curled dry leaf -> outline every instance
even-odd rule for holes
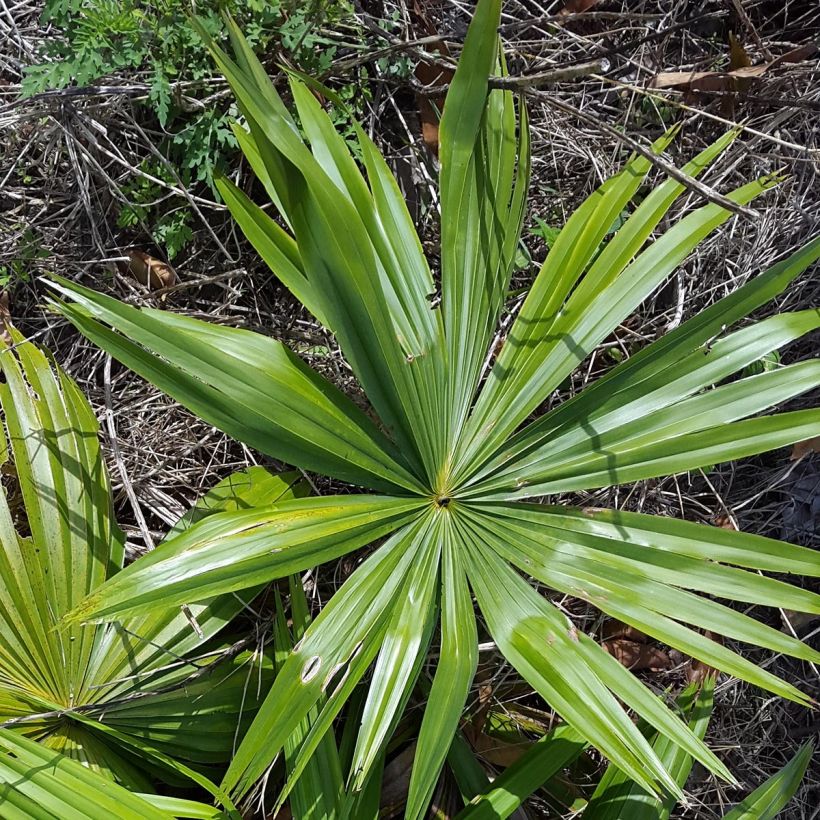
[[[691,683],[695,682],[699,683],[703,682],[706,677],[711,675],[716,678],[720,674],[718,670],[699,660],[692,658],[686,666],[686,673],[687,681]],[[723,643],[723,638],[719,635],[708,630],[703,633],[709,639],[721,644]]]
[[[570,0],[557,12],[558,16],[566,16],[583,13],[594,7],[600,0]]]
[[[420,94],[416,95],[423,140],[428,149],[437,157],[438,149],[439,119],[444,106],[445,96],[444,93],[430,97]],[[415,74],[416,79],[423,85],[434,86],[449,83],[452,78],[452,72],[421,60],[416,67]]]
[[[133,276],[137,281],[153,290],[169,287],[177,283],[178,279],[176,272],[170,265],[142,251],[133,249],[128,252],[129,259],[128,263],[119,263],[120,272]]]
[[[714,668],[698,660],[693,659],[686,667],[686,678],[688,683],[702,683],[707,676],[711,675],[715,676],[717,674]]]
[[[766,63],[755,65],[743,65],[725,72],[713,71],[684,71],[662,72],[650,81],[650,87],[661,89],[672,88],[692,92],[731,92],[744,91],[771,69],[786,63],[794,63],[809,59],[817,53],[818,47],[812,43],[792,50]]]
[[[665,651],[653,646],[624,638],[617,638],[605,641],[601,644],[605,650],[627,668],[634,671],[648,670],[653,671],[659,671],[670,669],[674,664]]]
[[[795,461],[807,455],[820,452],[820,436],[794,443],[789,460]]]
[[[648,670],[653,671],[660,671],[672,668],[675,664],[666,651],[648,644],[647,635],[641,631],[616,619],[605,622],[602,632],[603,636],[602,646],[604,650],[617,659],[624,666],[634,671]]]
[[[701,682],[709,674],[717,674],[716,670],[694,658],[688,658],[676,650],[667,651],[646,643],[649,639],[643,632],[616,619],[606,621],[602,631],[604,639],[600,645],[623,665],[633,671],[662,671],[670,669],[685,661],[685,674],[689,682]],[[722,637],[707,630],[704,634],[712,640],[722,644]]]
[[[424,143],[434,155],[438,156],[438,146],[439,122],[445,101],[445,93],[429,96],[419,93],[416,98]],[[415,78],[421,86],[434,87],[447,84],[452,80],[454,72],[434,62],[421,59],[417,64],[414,73]],[[429,7],[437,0],[415,0],[412,6],[412,18],[414,27],[421,36],[434,36],[438,34],[436,27],[432,21]],[[445,42],[433,43],[429,48],[445,57],[450,56]]]
[[[725,513],[722,513],[715,518],[715,525],[718,527],[729,530],[736,531],[737,528],[731,517]]]
[[[606,622],[603,627],[602,632],[604,640],[607,641],[612,639],[623,638],[640,643],[645,643],[648,637],[641,631],[616,619],[613,619]]]
[[[11,316],[9,306],[9,295],[8,291],[4,290],[0,292],[0,340],[9,345],[13,342],[9,330],[11,323]]]
[[[387,763],[384,770],[383,785],[380,796],[380,816],[387,817],[400,816],[402,809],[406,803],[409,789],[410,777],[417,744],[414,742]]]
[[[686,666],[686,678],[688,683],[695,683],[702,684],[707,677],[717,678],[719,673],[716,669],[698,660],[693,660]]]

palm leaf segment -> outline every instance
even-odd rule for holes
[[[162,607],[119,623],[86,630],[76,625],[58,629],[64,616],[122,569],[124,540],[113,519],[111,489],[98,442],[98,426],[94,413],[74,382],[48,360],[45,354],[10,328],[10,341],[0,348],[0,404],[4,424],[0,428],[0,463],[5,477],[0,510],[0,724],[13,725],[16,730],[133,788],[151,791],[150,777],[132,763],[134,749],[146,743],[168,755],[202,765],[223,762],[229,757],[242,713],[253,712],[253,698],[245,697],[241,660],[212,666],[206,653],[197,663],[183,660],[218,632],[242,606],[241,598],[231,596],[192,605],[186,615],[178,608]]]
[[[563,228],[489,372],[482,371],[505,298],[521,227],[529,170],[526,113],[509,92],[489,89],[488,77],[504,69],[497,38],[499,0],[480,0],[441,123],[441,310],[430,308],[436,284],[395,181],[368,135],[357,130],[365,176],[312,93],[297,77],[290,83],[299,128],[235,27],[235,61],[212,45],[213,56],[235,92],[246,127],[236,127],[237,140],[280,215],[283,228],[226,179],[219,188],[242,229],[272,270],[336,337],[381,422],[377,424],[278,342],[243,330],[221,328],[155,310],[138,310],[61,280],[55,287],[74,301],[58,307],[84,334],[211,423],[265,453],[381,493],[292,501],[259,513],[216,516],[132,565],[87,598],[73,613],[74,620],[109,619],[248,587],[324,562],[387,535],[320,613],[284,665],[222,784],[238,797],[246,794],[314,704],[328,695],[292,769],[291,784],[364,672],[375,663],[348,782],[354,793],[366,787],[415,683],[440,612],[442,650],[421,728],[406,814],[423,815],[477,666],[477,632],[473,594],[499,650],[564,719],[644,788],[681,792],[619,701],[714,772],[731,776],[688,727],[525,581],[521,573],[594,606],[695,657],[784,697],[807,703],[800,691],[699,632],[698,627],[810,661],[820,657],[805,645],[712,599],[719,598],[817,612],[819,598],[755,570],[820,575],[816,553],[765,538],[635,513],[532,505],[518,499],[660,476],[748,455],[820,434],[820,414],[815,410],[764,416],[760,412],[820,383],[820,362],[807,362],[728,382],[742,367],[820,326],[817,310],[786,314],[731,332],[725,330],[773,297],[820,256],[820,238],[642,350],[575,397],[530,424],[525,422],[548,396],[729,213],[713,204],[697,208],[648,243],[683,188],[672,179],[657,186],[599,251],[606,233],[646,177],[651,163],[637,156],[584,202]],[[731,133],[695,157],[684,170],[696,177],[731,143]],[[738,203],[748,203],[773,183],[758,179],[729,194]],[[660,153],[672,134],[654,144]]]
[[[191,800],[130,791],[99,772],[93,771],[67,754],[62,754],[8,729],[0,729],[0,807],[3,817],[12,820],[67,820],[100,820],[113,817],[119,820],[173,820],[177,818],[200,818],[204,820],[237,820],[242,816],[234,810],[222,811],[206,804]]]

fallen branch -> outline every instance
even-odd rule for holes
[[[518,75],[511,75],[500,77],[491,77],[488,83],[490,88],[504,90],[513,90],[524,91],[549,85],[572,80],[580,77],[600,74],[609,70],[609,61],[605,59],[558,67],[530,74]],[[449,83],[432,86],[428,86],[413,82],[413,90],[418,94],[429,97],[442,95],[449,89]],[[447,64],[433,59],[429,61],[439,63],[443,69]]]

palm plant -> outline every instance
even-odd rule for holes
[[[174,773],[174,760],[184,760],[201,769],[228,760],[244,711],[246,725],[259,703],[241,668],[250,669],[247,656],[220,663],[218,647],[204,646],[244,604],[234,596],[208,601],[184,611],[166,606],[118,624],[88,629],[73,625],[61,631],[55,628],[69,611],[122,569],[125,541],[113,518],[111,489],[98,442],[98,426],[94,413],[74,382],[52,364],[44,353],[9,328],[9,341],[0,347],[0,402],[3,424],[0,428],[0,460],[5,478],[0,509],[0,723],[133,789],[152,792],[152,775]],[[290,492],[287,482],[268,501]],[[271,664],[257,674],[270,681]]]
[[[530,503],[526,499],[668,475],[776,448],[820,433],[817,410],[757,415],[820,383],[820,362],[809,361],[728,382],[733,373],[819,326],[819,311],[791,312],[725,333],[780,291],[820,256],[820,237],[640,351],[572,398],[530,421],[556,388],[730,213],[714,203],[695,209],[650,241],[684,188],[671,178],[655,187],[607,241],[606,235],[650,171],[651,163],[638,155],[583,203],[555,241],[494,361],[493,333],[504,307],[524,212],[530,170],[526,108],[507,90],[493,89],[489,78],[505,71],[497,34],[500,0],[479,0],[450,89],[440,128],[441,296],[394,178],[369,136],[357,129],[364,175],[303,78],[289,78],[298,125],[239,33],[231,26],[235,60],[211,44],[213,56],[235,93],[244,122],[234,133],[281,218],[281,225],[225,178],[219,189],[242,230],[278,277],[335,337],[372,405],[366,413],[279,342],[261,335],[129,305],[60,279],[53,287],[72,301],[54,304],[86,336],[213,425],[266,454],[375,492],[300,499],[259,510],[215,515],[160,546],[94,591],[70,613],[70,622],[105,622],[254,587],[382,540],[322,610],[290,653],[221,784],[237,799],[247,795],[312,708],[323,703],[293,762],[280,805],[366,670],[373,667],[348,777],[349,801],[379,780],[387,742],[416,683],[440,617],[440,653],[418,739],[406,816],[422,817],[464,707],[478,659],[474,597],[497,648],[566,723],[644,789],[679,796],[680,787],[624,709],[632,709],[663,736],[725,779],[732,775],[691,729],[526,579],[579,599],[708,664],[801,704],[810,701],[800,690],[699,632],[698,628],[814,662],[819,653],[713,598],[818,612],[819,597],[757,571],[820,575],[816,552],[770,539],[646,514]],[[731,144],[730,133],[697,155],[683,170],[696,177]],[[761,178],[728,194],[735,203],[748,203],[775,183]],[[661,153],[675,135],[667,133],[652,148]]]

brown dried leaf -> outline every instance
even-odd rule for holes
[[[722,513],[715,518],[715,525],[718,527],[729,530],[736,531],[737,529],[734,523],[728,514]]]
[[[407,800],[411,772],[417,744],[413,743],[385,765],[380,801],[380,816],[393,817],[400,813]]]
[[[686,678],[688,683],[702,683],[708,676],[716,677],[718,674],[718,670],[698,660],[693,660],[686,666]]]
[[[2,329],[0,332],[0,340],[8,345],[12,345],[12,339],[9,330],[11,323],[11,317],[9,305],[9,295],[8,291],[4,290],[0,292],[0,325],[2,325]]]
[[[416,96],[423,141],[427,147],[434,155],[438,156],[439,138],[439,123],[445,100],[445,94],[429,97],[418,93]],[[421,61],[417,64],[415,72],[416,79],[422,84],[432,86],[449,83],[452,78],[452,72],[443,70],[429,63]]]
[[[820,47],[817,43],[811,42],[795,48],[774,59],[770,64],[770,68],[784,63],[795,63],[804,61],[812,58],[820,51]]]
[[[806,613],[785,609],[781,611],[781,619],[783,623],[782,631],[788,634],[796,633],[798,636],[803,633],[818,620],[820,620],[820,615],[813,613]]]
[[[790,460],[795,461],[809,454],[820,452],[820,435],[803,441],[798,442],[793,445],[792,451],[790,456]]]
[[[753,66],[745,65],[725,72],[707,71],[683,72],[661,72],[649,83],[652,88],[675,88],[691,92],[704,91],[726,92],[747,90],[754,81],[759,79],[769,70],[782,64],[798,62],[811,58],[819,49],[815,44],[809,44],[792,50],[776,58],[770,62]]]
[[[745,90],[750,81],[761,76],[769,68],[771,64],[762,64],[725,72],[702,71],[696,72],[663,72],[659,74],[651,81],[650,86],[654,88],[675,88],[687,91],[713,91],[717,92]]]
[[[626,624],[616,619],[610,619],[603,626],[602,633],[604,640],[609,640],[619,638],[625,638],[638,643],[647,643],[647,636],[643,632],[632,626]]]
[[[129,262],[119,264],[121,271],[134,277],[137,281],[153,290],[169,287],[177,283],[178,279],[176,272],[170,265],[139,250],[132,249],[128,252]]]
[[[416,94],[416,98],[424,143],[434,155],[438,154],[439,121],[445,102],[445,94],[430,96],[423,94]],[[422,60],[416,65],[414,76],[420,85],[432,87],[447,84],[452,80],[454,72],[430,61]],[[413,26],[419,36],[435,36],[439,33],[431,18],[430,7],[441,4],[436,0],[414,0],[411,11]],[[446,45],[443,41],[429,46],[429,50],[437,52],[444,57],[450,56]]]
[[[567,16],[575,14],[580,14],[590,10],[592,8],[600,1],[598,0],[569,0],[557,13],[558,16]]]
[[[434,155],[438,156],[439,136],[439,121],[445,102],[445,94],[441,94],[430,97],[418,93],[416,96],[422,132],[422,138],[426,146]],[[415,77],[422,85],[431,86],[442,85],[451,81],[453,72],[421,60],[417,65],[415,71]],[[441,53],[446,53],[444,46],[437,49]]]
[[[469,740],[474,750],[485,760],[493,765],[505,768],[518,761],[522,756],[532,745],[532,741],[524,741],[517,743],[512,743],[492,737],[482,732]]]
[[[603,641],[602,648],[614,657],[624,666],[633,671],[647,670],[658,671],[669,669],[674,665],[666,652],[656,647],[623,638]]]
[[[708,676],[716,677],[720,674],[718,670],[699,660],[693,658],[687,665],[686,670],[686,675],[687,681],[691,683],[695,682],[700,683]],[[703,635],[719,644],[723,644],[723,638],[719,635],[708,630],[705,630]]]

